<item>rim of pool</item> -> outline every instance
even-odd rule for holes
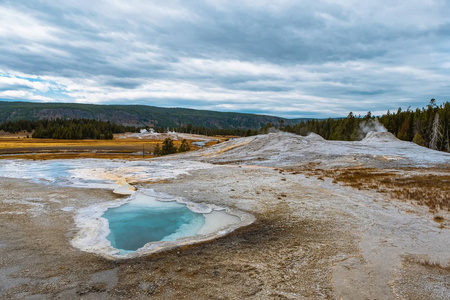
[[[71,242],[72,246],[86,252],[98,254],[109,259],[129,259],[152,254],[187,245],[213,240],[226,235],[239,228],[250,225],[256,220],[254,216],[246,212],[235,209],[209,204],[193,202],[181,197],[176,197],[163,193],[156,192],[152,189],[144,189],[132,193],[129,197],[115,201],[93,205],[78,210],[74,220],[79,231]],[[171,220],[162,220],[160,214],[168,212]],[[165,233],[165,228],[157,227],[162,224],[172,228]],[[152,240],[142,242],[147,233]],[[177,219],[179,213],[184,222]],[[146,231],[146,233],[139,232],[139,230]]]

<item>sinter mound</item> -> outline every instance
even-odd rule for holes
[[[370,143],[389,142],[402,142],[402,141],[396,138],[392,133],[388,132],[380,132],[370,131],[362,141],[364,143]]]

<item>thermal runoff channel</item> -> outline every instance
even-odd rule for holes
[[[193,212],[184,205],[173,201],[167,202],[163,201],[159,201],[150,196],[139,194],[133,201],[116,208],[110,208],[104,213],[103,217],[107,219],[109,223],[110,234],[107,237],[113,247],[123,251],[121,252],[135,251],[150,242],[161,241],[173,241],[179,237],[195,236],[205,223],[205,217],[201,214]]]

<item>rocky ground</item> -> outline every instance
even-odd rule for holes
[[[210,168],[199,169],[159,183],[134,182],[137,188],[147,188],[196,201],[231,207],[252,213],[257,218],[255,223],[216,240],[130,260],[108,260],[99,255],[83,252],[72,247],[70,243],[77,231],[73,218],[77,209],[105,201],[114,201],[118,196],[109,191],[42,185],[18,179],[1,178],[0,227],[0,298],[37,299],[59,298],[64,299],[148,299],[301,299],[448,299],[450,294],[450,216],[447,209],[431,208],[413,201],[397,200],[388,193],[369,187],[358,189],[329,176],[329,170],[348,168],[368,168],[400,174],[440,174],[441,185],[448,186],[450,155],[396,140],[388,134],[374,134],[361,142],[330,142],[313,135],[307,138],[285,134],[271,134],[228,141],[199,151],[158,159],[173,162],[198,161],[213,164]],[[450,201],[444,193],[442,201]]]

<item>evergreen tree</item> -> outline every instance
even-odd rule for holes
[[[160,156],[162,155],[161,150],[160,144],[158,143],[157,143],[154,150],[153,155],[156,156]]]
[[[187,143],[186,139],[183,139],[180,146],[179,145],[178,152],[182,153],[180,152],[185,152],[190,150],[190,146],[188,142]]]
[[[405,141],[409,140],[409,119],[405,119],[397,135],[397,138]]]
[[[417,144],[417,145],[424,146],[425,146],[425,142],[422,136],[419,132],[416,132],[415,136],[414,134],[413,142]]]
[[[161,155],[165,155],[172,154],[177,152],[177,147],[175,147],[172,139],[168,137],[164,141],[161,148]]]

